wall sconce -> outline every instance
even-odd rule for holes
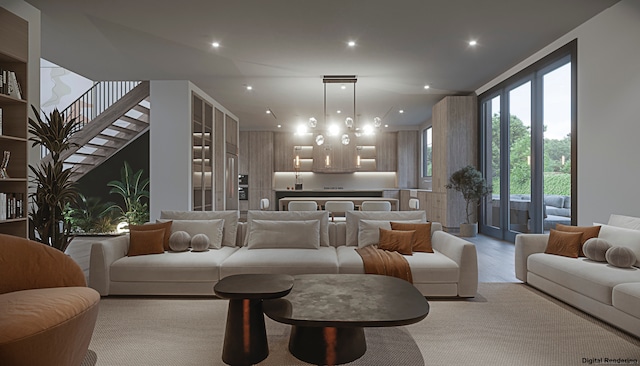
[[[361,166],[361,154],[362,146],[357,146],[356,148],[357,152],[356,161],[356,168],[360,168]]]

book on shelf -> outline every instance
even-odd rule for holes
[[[22,193],[0,193],[0,220],[4,220],[20,218],[24,217],[24,198]]]
[[[4,134],[3,133],[2,122],[2,114],[3,112],[1,107],[0,109],[0,135]]]
[[[15,72],[8,70],[1,69],[0,78],[0,93],[11,96],[18,99],[22,99],[22,92],[21,87],[17,79]]]

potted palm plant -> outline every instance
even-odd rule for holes
[[[76,201],[77,195],[75,184],[71,178],[72,172],[70,168],[65,168],[62,154],[74,145],[70,138],[77,128],[77,122],[75,118],[68,119],[56,109],[49,116],[42,119],[38,110],[33,105],[32,107],[36,120],[29,119],[29,132],[32,136],[28,139],[33,142],[33,147],[40,146],[48,150],[48,154],[37,166],[29,165],[35,190],[30,194],[32,201],[31,210],[29,214],[30,225],[33,230],[30,238],[54,247],[62,251],[66,249],[72,238],[70,234],[70,222],[64,218],[64,210],[67,205]]]
[[[449,183],[444,186],[448,189],[452,189],[461,193],[466,203],[465,211],[466,213],[466,221],[460,225],[460,235],[464,237],[476,236],[478,230],[477,221],[472,223],[470,221],[473,214],[472,207],[477,208],[483,198],[492,192],[492,188],[488,185],[481,172],[469,165],[453,173],[449,179]]]

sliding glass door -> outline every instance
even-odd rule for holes
[[[575,163],[575,143],[572,139],[576,130],[575,102],[576,45],[574,41],[495,87],[480,96],[481,167],[486,178],[493,188],[493,195],[482,204],[480,227],[481,232],[498,238],[513,241],[518,233],[543,232],[555,227],[557,223],[568,224],[575,223]]]

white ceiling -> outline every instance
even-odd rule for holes
[[[287,131],[314,115],[321,123],[323,111],[323,75],[357,75],[357,112],[359,125],[379,115],[393,129],[419,125],[431,118],[431,106],[445,95],[469,93],[619,0],[331,0],[319,1],[291,0],[243,0],[227,1],[195,0],[172,1],[142,0],[25,0],[42,11],[42,57],[93,80],[190,80],[239,117],[242,129],[275,130],[278,123]],[[222,43],[217,50],[210,45],[213,40]],[[467,45],[470,39],[478,40],[477,47]],[[268,107],[274,112],[278,119],[265,113]],[[350,39],[358,44],[351,49],[347,45]],[[245,85],[252,85],[253,91],[246,91]]]

